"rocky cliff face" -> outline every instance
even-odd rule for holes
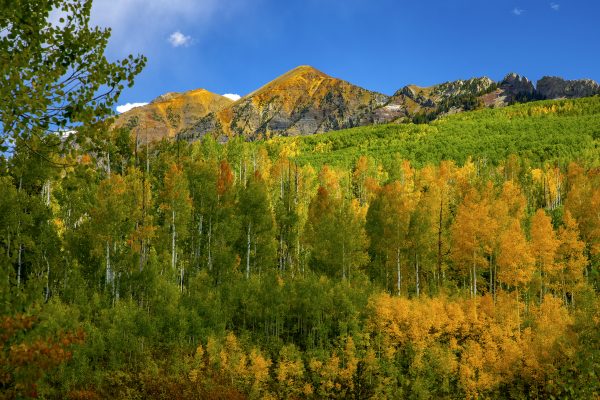
[[[494,81],[486,77],[454,81],[428,87],[421,87],[414,85],[406,86],[395,93],[386,105],[374,111],[374,122],[384,123],[396,120],[400,121],[413,119],[418,116],[426,116],[430,117],[472,109],[478,104],[477,98],[495,89],[496,85]]]
[[[514,73],[510,73],[499,83],[499,88],[502,92],[505,102],[509,103],[521,101],[527,101],[535,98],[535,88],[532,82],[525,77]]]
[[[429,87],[405,86],[390,97],[358,87],[347,82],[327,75],[309,66],[299,66],[235,102],[202,89],[181,93],[165,93],[146,106],[137,108],[119,116],[114,126],[127,126],[142,140],[156,140],[177,135],[182,139],[197,140],[208,133],[225,142],[231,137],[240,135],[252,141],[277,136],[305,135],[377,123],[404,122],[425,122],[449,114],[485,107],[499,107],[514,103],[542,99],[573,98],[590,96],[600,94],[600,87],[596,82],[589,80],[568,81],[561,78],[545,77],[539,80],[536,87],[526,77],[513,73],[507,74],[502,81],[496,82],[486,77],[448,82]]]
[[[180,131],[187,128],[195,123],[201,118],[211,113],[222,109],[234,102],[227,98],[202,89],[198,89],[182,93],[168,93],[160,96],[147,105],[135,108],[118,116],[115,122],[115,127],[129,127],[134,135],[142,140],[154,141],[167,137],[173,137]]]
[[[299,66],[227,107],[202,118],[193,126],[183,131],[181,135],[192,140],[210,132],[223,138],[238,135],[254,140],[276,136],[284,136],[307,135],[373,123],[372,111],[385,104],[389,97],[359,87],[342,80],[331,77],[309,66]]]
[[[600,86],[594,81],[589,79],[575,80],[567,80],[557,77],[544,77],[537,82],[537,92],[540,98],[545,99],[572,98],[578,98],[592,96],[600,93]]]

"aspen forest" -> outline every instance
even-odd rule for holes
[[[472,158],[460,165],[450,160],[417,167],[397,156],[388,167],[367,156],[357,156],[352,168],[323,166],[319,169],[293,161],[293,143],[248,143],[237,139],[221,145],[210,138],[191,144],[170,141],[148,146],[136,143],[124,129],[111,132],[103,150],[79,151],[49,160],[64,166],[52,169],[45,165],[42,143],[29,143],[39,154],[20,148],[2,166],[1,231],[3,342],[2,384],[9,399],[35,391],[48,398],[559,398],[592,398],[598,394],[599,334],[600,175],[597,168],[575,162],[534,164],[515,154],[495,164]]]

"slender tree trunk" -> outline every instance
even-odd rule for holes
[[[181,293],[183,293],[184,287],[184,268],[182,264],[182,267],[180,269],[180,289]]]
[[[112,275],[110,259],[110,245],[108,240],[106,243],[106,282],[107,286],[112,284]]]
[[[442,263],[442,238],[443,216],[443,196],[440,196],[439,218],[438,221],[438,230],[437,253],[437,261],[438,281],[441,277]],[[439,281],[438,284],[439,286]]]
[[[46,285],[45,302],[47,302],[49,298],[49,283],[50,269],[50,265],[45,254],[45,250],[43,254],[44,261],[45,260],[47,265],[46,278]]]
[[[345,280],[346,280],[346,276],[345,261],[345,241],[343,241],[342,244],[342,279]]]
[[[417,299],[420,295],[420,287],[419,268],[419,261],[418,254],[415,254],[415,258],[416,276],[416,291]]]
[[[515,289],[517,305],[517,319],[519,334],[521,333],[521,327],[520,314],[519,291],[518,287],[515,288]]]
[[[203,227],[203,215],[200,215],[200,218],[198,232],[198,242],[196,250],[196,266],[199,268],[201,260],[201,247],[202,243]]]
[[[176,214],[174,208],[172,211],[172,258],[171,263],[172,265],[172,269],[175,269],[176,261],[176,233],[175,218]]]
[[[497,264],[494,264],[494,271],[493,290],[493,295],[494,303],[496,302],[497,292],[496,287],[497,283]]]
[[[22,244],[19,244],[18,257],[18,267],[17,282],[17,286],[20,287],[22,271],[22,251],[23,247]]]
[[[211,247],[212,231],[212,216],[210,216],[209,221],[208,241],[208,253],[207,262],[209,270],[210,271],[212,271],[212,251]]]
[[[397,247],[397,255],[396,259],[397,273],[397,293],[399,297],[401,294],[401,279],[402,279],[401,275],[400,256],[400,249],[401,248]]]
[[[249,279],[250,271],[250,262],[251,242],[251,222],[248,223],[247,234],[247,247],[246,268],[246,278]]]
[[[107,152],[107,174],[110,179],[111,176],[111,171],[110,152]]]
[[[540,305],[543,301],[543,296],[544,278],[544,273],[543,266],[540,262],[540,268],[539,266],[540,272],[540,284],[539,299]]]

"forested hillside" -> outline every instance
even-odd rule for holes
[[[557,162],[565,165],[574,160],[579,160],[585,163],[597,163],[599,159],[600,125],[600,96],[575,100],[542,101],[503,108],[482,110],[449,116],[427,124],[394,124],[363,127],[298,138],[276,138],[272,143],[281,143],[294,148],[298,155],[298,162],[321,166],[326,164],[351,168],[358,155],[364,154],[379,160],[387,167],[397,155],[420,166],[445,160],[452,160],[461,164],[470,156],[496,165],[510,155],[519,155],[538,165],[548,162]]]
[[[600,395],[600,179],[598,153],[600,98],[544,102],[460,114],[431,124],[376,126],[315,136],[251,143],[236,139],[222,145],[207,136],[200,142],[166,141],[153,145],[136,141],[127,129],[108,131],[96,126],[103,143],[82,142],[60,157],[53,149],[54,139],[34,137],[17,144],[13,156],[1,159],[0,176],[0,335],[0,398],[27,397],[85,399],[196,398],[594,398]]]

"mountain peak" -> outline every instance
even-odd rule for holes
[[[145,106],[135,108],[119,116],[115,122],[115,127],[127,127],[137,134],[142,132],[151,140],[175,136],[177,132],[188,126],[193,122],[209,114],[220,110],[233,103],[231,99],[211,92],[205,89],[200,88],[183,92],[169,92],[157,97]]]
[[[327,75],[314,67],[309,65],[301,65],[296,67],[289,71],[291,73],[295,73],[299,74],[306,73],[313,73],[321,75]]]

